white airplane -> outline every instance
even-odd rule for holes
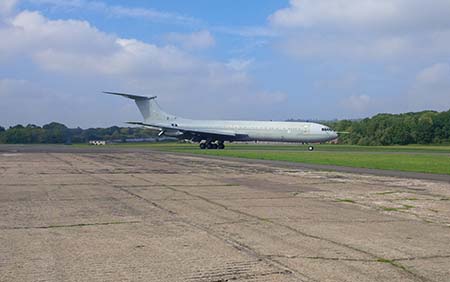
[[[163,112],[155,100],[157,96],[148,97],[116,92],[103,92],[107,94],[118,95],[134,100],[144,119],[144,122],[127,122],[130,124],[140,125],[160,131],[159,136],[163,135],[180,139],[187,139],[195,142],[199,142],[200,149],[225,149],[224,142],[243,141],[261,141],[310,143],[330,141],[338,137],[338,134],[327,126],[316,123],[308,122],[287,122],[265,121],[245,121],[223,120],[197,120],[187,119],[171,115]],[[307,150],[314,151],[314,146],[309,146]]]

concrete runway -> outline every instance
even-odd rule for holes
[[[74,152],[43,150],[39,153],[2,149],[0,153],[0,281],[450,281],[450,183],[445,181],[320,171],[299,167],[282,166],[276,163],[261,163],[232,159],[215,159],[142,150]]]

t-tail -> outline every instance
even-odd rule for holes
[[[158,96],[147,97],[124,93],[110,92],[103,92],[103,93],[122,96],[134,100],[142,115],[145,123],[159,122],[164,121],[168,121],[176,119],[176,117],[172,115],[168,114],[161,110],[161,109],[155,100]]]

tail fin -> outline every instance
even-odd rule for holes
[[[161,109],[155,100],[157,96],[150,97],[134,95],[130,94],[113,92],[103,92],[103,93],[122,96],[128,98],[133,99],[138,107],[143,117],[145,122],[158,121],[167,121],[176,119],[176,117],[168,114],[161,110]]]

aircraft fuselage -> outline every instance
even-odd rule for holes
[[[213,130],[236,133],[237,137],[226,141],[256,141],[301,142],[307,143],[324,142],[337,138],[337,133],[325,126],[317,123],[307,122],[290,122],[268,121],[245,121],[223,120],[194,120],[180,119],[172,121],[165,126],[172,128],[165,134],[175,136],[184,137],[177,130],[178,127],[189,130]]]

